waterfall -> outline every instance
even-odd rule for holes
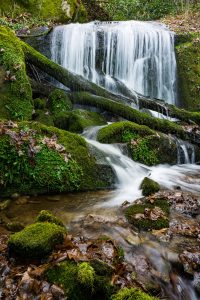
[[[177,163],[180,164],[195,164],[195,150],[194,145],[191,144],[187,142],[178,139],[176,140],[177,148]]]
[[[120,93],[117,89],[118,82],[122,83],[130,90],[152,98],[162,99],[174,105],[176,97],[176,62],[174,48],[174,34],[162,25],[155,22],[126,21],[128,22],[93,22],[86,24],[71,24],[56,27],[53,32],[51,48],[52,60],[73,72],[83,76],[93,82],[113,92]]]

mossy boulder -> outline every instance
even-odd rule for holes
[[[16,120],[26,120],[31,119],[33,107],[32,98],[32,92],[31,87],[26,71],[24,55],[21,46],[20,41],[15,35],[13,31],[5,27],[0,26],[0,95],[1,93],[0,102],[0,118]]]
[[[0,167],[1,171],[0,178],[0,190],[2,196],[6,196],[11,195],[16,192],[23,194],[29,194],[55,192],[63,192],[83,190],[90,190],[109,185],[102,180],[95,180],[98,167],[94,158],[90,153],[86,141],[81,137],[72,133],[60,130],[54,127],[48,127],[36,122],[26,122],[12,123],[4,121],[0,123],[2,129],[0,137]]]
[[[135,299],[136,300],[158,300],[158,298],[156,298],[147,294],[136,288],[124,288],[120,290],[119,291],[119,292],[111,297],[111,300],[131,300]]]
[[[50,212],[46,210],[42,210],[38,215],[36,219],[36,222],[46,222],[53,223],[59,226],[64,227],[65,227],[63,223],[60,219],[55,216]]]
[[[11,255],[15,255],[19,256],[23,258],[42,258],[51,253],[55,246],[62,243],[64,239],[64,235],[65,231],[62,227],[49,222],[41,223],[37,223],[33,224],[26,227],[23,230],[12,235],[11,236],[8,242],[9,252]]]
[[[147,177],[145,177],[142,182],[140,188],[142,189],[142,193],[144,196],[148,196],[153,194],[159,191],[160,188],[158,183],[151,179]]]
[[[200,34],[194,34],[185,36],[185,39],[182,38],[182,44],[179,39],[179,43],[176,47],[176,53],[178,70],[178,74],[180,90],[180,100],[181,104],[187,109],[192,110],[200,110]]]
[[[87,12],[82,2],[77,0],[42,0],[44,1],[36,0],[16,0],[15,3],[11,0],[7,0],[0,3],[0,12],[4,14],[9,15],[12,13],[13,16],[16,16],[22,13],[27,12],[33,16],[46,21],[48,20],[60,22],[67,22],[73,20],[78,22],[83,22],[87,21]]]
[[[161,133],[151,129],[147,126],[137,124],[132,122],[126,121],[122,121],[111,124],[99,130],[97,138],[99,142],[106,143],[128,143],[128,146],[132,159],[147,165],[154,165],[163,163],[176,164],[177,162],[177,146],[175,140],[171,136],[165,135]]]
[[[131,140],[135,135],[138,135],[142,137],[154,134],[154,131],[152,130],[148,127],[143,125],[139,125],[135,123],[127,121],[123,121],[121,122],[117,122],[109,125],[99,130],[97,138],[99,142],[104,143],[116,143],[127,142]]]
[[[169,226],[169,206],[168,202],[164,199],[159,199],[155,200],[152,204],[147,198],[140,203],[136,203],[128,207],[125,212],[125,215],[129,222],[140,230],[144,230],[144,231],[156,229],[157,230],[164,228],[168,228]]]
[[[102,276],[96,275],[94,270],[89,263],[84,262],[78,265],[74,262],[70,261],[65,261],[54,267],[48,269],[46,273],[46,277],[49,282],[57,284],[63,287],[65,294],[69,299],[74,300],[98,300],[109,299],[113,291],[113,288],[111,284],[111,277]]]
[[[72,104],[65,91],[57,89],[55,89],[49,96],[48,103],[49,109],[55,119],[57,118],[57,117],[60,113],[64,113],[70,111],[72,108]]]

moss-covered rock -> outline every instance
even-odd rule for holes
[[[41,110],[45,108],[46,107],[46,103],[45,99],[36,98],[35,100],[34,98],[34,108],[37,109],[41,109]]]
[[[52,283],[55,283],[63,287],[66,295],[69,299],[74,300],[105,300],[110,298],[112,291],[113,293],[113,288],[111,284],[111,278],[109,277],[96,275],[92,267],[87,263],[83,263],[78,265],[74,262],[70,261],[66,261],[58,265],[47,270],[46,275],[47,280]]]
[[[57,89],[55,89],[49,96],[48,106],[49,106],[50,111],[55,119],[57,118],[57,117],[60,113],[64,113],[70,111],[72,108],[72,104],[65,91]]]
[[[182,44],[179,40],[179,44],[176,47],[176,51],[178,70],[179,81],[180,91],[180,99],[181,103],[186,109],[195,110],[200,110],[200,43],[199,38],[200,40],[200,35],[195,34],[194,36],[189,35],[184,39],[182,39]]]
[[[119,292],[111,297],[111,300],[134,300],[132,299],[139,300],[154,300],[159,299],[154,297],[153,297],[147,294],[136,288],[124,288],[120,290],[119,291]]]
[[[16,16],[22,13],[26,12],[31,13],[32,16],[38,18],[42,20],[47,20],[63,22],[67,22],[72,20],[79,22],[87,22],[87,12],[82,2],[77,0],[42,0],[44,1],[36,0],[16,0],[15,2],[8,0],[0,3],[0,12],[9,16],[12,12],[12,16]]]
[[[104,143],[115,143],[128,142],[136,135],[143,137],[145,136],[154,134],[155,132],[148,127],[143,125],[139,125],[135,123],[127,121],[123,121],[121,122],[117,122],[109,125],[99,130],[97,138],[99,142]]]
[[[168,202],[164,199],[158,199],[154,201],[154,203],[149,202],[148,199],[144,199],[142,203],[137,203],[130,206],[126,209],[125,214],[129,222],[140,230],[150,230],[154,229],[158,230],[160,229],[169,227],[169,206]]]
[[[89,152],[86,141],[80,136],[52,127],[48,127],[37,122],[33,123],[23,122],[17,123],[1,122],[0,127],[5,129],[1,131],[0,140],[0,167],[1,171],[0,178],[0,187],[1,195],[12,195],[15,191],[24,194],[28,194],[54,192],[95,189],[104,185],[104,188],[108,183],[103,183],[103,179],[96,181],[96,174],[99,169],[94,158]]]
[[[26,73],[25,63],[24,56],[19,40],[11,30],[0,25],[0,95],[1,93],[0,102],[0,118],[10,119],[17,120],[24,120],[31,119],[33,106],[32,99],[32,93],[31,86]]]
[[[39,214],[36,219],[36,222],[46,222],[53,223],[62,227],[65,227],[63,223],[60,219],[55,216],[50,212],[46,210],[42,210]]]
[[[33,120],[48,126],[54,126],[54,122],[53,117],[48,110],[44,109],[38,109],[36,110],[35,111],[35,112],[32,117]]]
[[[44,222],[46,223],[36,223],[28,226],[23,230],[12,235],[11,236],[8,242],[9,252],[12,255],[16,255],[25,258],[41,258],[51,253],[55,246],[62,243],[64,239],[65,230],[61,227],[52,223]]]
[[[170,136],[165,135],[157,132],[144,125],[139,125],[132,122],[126,121],[121,122],[117,122],[107,126],[99,130],[97,138],[99,142],[108,143],[128,143],[128,145],[132,159],[147,165],[152,165],[164,163],[175,164],[177,163],[177,146],[175,140]]]
[[[159,184],[153,180],[147,177],[145,177],[142,182],[140,188],[142,189],[142,193],[144,196],[148,196],[153,194],[159,191],[160,189]]]

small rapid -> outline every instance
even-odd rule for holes
[[[170,165],[167,164],[154,166],[150,167],[134,161],[126,155],[125,156],[119,144],[105,144],[99,143],[96,139],[97,134],[99,129],[103,127],[96,127],[88,128],[83,134],[83,135],[88,143],[103,153],[107,162],[112,168],[116,176],[116,191],[114,196],[102,205],[113,206],[121,205],[125,201],[132,202],[142,196],[140,186],[144,177],[148,177],[159,183],[162,187],[170,190],[181,189],[185,191],[194,192],[200,195],[200,166],[190,163],[186,145],[184,164]],[[177,160],[179,160],[179,147],[178,149]],[[194,152],[192,152],[192,157],[194,157]],[[192,147],[189,143],[188,148]],[[191,157],[191,162],[194,160]]]

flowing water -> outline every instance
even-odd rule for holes
[[[53,31],[51,50],[53,60],[69,70],[85,77],[91,81],[117,93],[118,81],[122,82],[126,87],[143,95],[165,100],[169,103],[174,104],[176,99],[176,62],[174,48],[174,34],[161,24],[154,22],[126,21],[128,22],[93,22],[86,24],[73,24],[58,26]]]

